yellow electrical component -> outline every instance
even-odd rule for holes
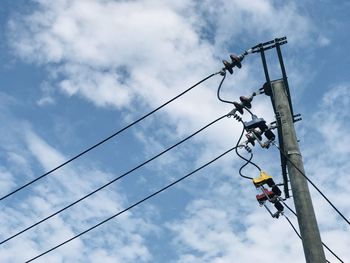
[[[255,178],[253,178],[253,182],[254,184],[257,188],[265,184],[267,184],[271,187],[275,184],[272,178],[272,176],[268,175],[266,172],[262,171],[260,171],[260,173],[259,177]]]

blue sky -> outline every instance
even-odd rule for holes
[[[296,126],[307,174],[341,210],[350,219],[350,208],[348,200],[349,170],[349,103],[350,88],[349,69],[350,57],[347,52],[350,42],[348,35],[350,4],[346,1],[290,1],[281,2],[269,0],[197,1],[193,0],[165,1],[153,0],[133,1],[91,0],[2,0],[0,7],[0,61],[0,120],[0,192],[2,196],[40,175],[111,134],[222,67],[221,60],[257,44],[277,37],[288,36],[288,44],[282,47],[295,111],[304,117]],[[70,243],[40,258],[35,262],[172,262],[182,263],[205,262],[223,263],[230,262],[304,262],[302,244],[284,218],[274,219],[255,201],[256,191],[251,183],[239,177],[238,170],[243,163],[233,152],[212,165],[156,197]],[[216,76],[135,126],[28,188],[0,202],[0,236],[2,240],[70,203],[163,150],[232,109],[230,105],[219,102],[215,96],[220,77]],[[0,246],[1,262],[24,262],[75,235],[193,170],[236,144],[242,126],[231,118],[222,120],[182,145],[74,207]],[[323,240],[345,261],[350,259],[350,229],[314,190],[310,189]],[[227,76],[223,88],[223,96],[236,101],[240,95],[249,95],[263,85],[264,78],[259,55],[250,55],[245,58],[242,68]],[[279,155],[276,149],[265,150],[254,147],[254,161],[281,183]],[[269,97],[257,95],[253,104],[254,113],[270,122],[274,121]],[[273,79],[280,77],[274,52],[267,54]],[[248,166],[244,173],[252,177],[258,176],[256,168]],[[326,252],[329,262],[338,261]],[[291,214],[286,213],[296,226],[297,222]],[[291,198],[287,203],[294,206]]]

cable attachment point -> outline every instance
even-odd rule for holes
[[[272,96],[272,94],[271,83],[267,82],[265,82],[261,88],[259,90],[261,94],[264,94],[268,96]]]
[[[247,137],[247,143],[249,143],[253,146],[255,146],[255,140],[262,140],[261,134],[262,134],[260,130],[261,129],[253,129],[249,131],[248,131],[245,136]]]
[[[247,152],[250,153],[252,152],[252,149],[246,144],[245,143],[244,147]]]
[[[253,183],[256,188],[261,190],[262,192],[260,194],[256,195],[256,198],[260,206],[264,206],[273,218],[279,218],[280,214],[282,214],[284,209],[283,205],[280,201],[281,191],[278,186],[279,185],[276,185],[272,177],[265,172],[261,171],[258,178],[253,178]],[[273,214],[266,204],[267,201],[274,204],[274,208],[275,207],[277,211]],[[271,190],[264,188],[266,184]]]
[[[252,106],[251,103],[253,99],[254,95],[249,96],[251,97],[241,96],[240,95],[240,100],[243,106],[249,108],[247,109],[251,109]],[[254,92],[253,94],[255,94]]]
[[[240,96],[240,102],[238,102],[234,101],[233,104],[239,113],[242,114],[244,113],[244,109],[250,109],[252,106],[251,101],[252,103],[253,98],[256,94],[255,92],[250,96],[248,97],[244,96]]]
[[[255,140],[259,143],[262,148],[264,148],[268,149],[271,143],[275,140],[275,136],[270,127],[266,125],[266,121],[262,118],[258,118],[256,115],[252,115],[252,120],[247,122],[244,122],[245,128],[247,132],[246,136],[248,140],[248,142],[255,146]],[[263,142],[262,139],[262,133],[267,139],[267,141]]]
[[[237,121],[242,122],[242,118],[237,114],[236,113],[237,109],[236,108],[232,110],[230,110],[232,111],[227,114],[227,117],[231,118],[229,117],[234,117]]]
[[[224,67],[222,70],[222,71],[226,71],[226,70],[231,74],[233,74],[233,67],[238,66],[236,67],[241,68],[242,66],[241,62],[242,62],[245,56],[253,52],[252,51],[251,49],[244,51],[243,53],[237,56],[238,55],[232,54],[230,55],[231,61],[231,63],[226,60],[223,60]],[[224,73],[219,73],[222,74]]]

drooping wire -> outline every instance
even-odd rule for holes
[[[221,98],[220,93],[222,86],[223,83],[226,77],[226,71],[225,71],[221,74],[223,74],[222,82],[221,80],[219,87],[218,85],[217,94],[217,98],[222,102],[230,104],[235,105],[233,101],[229,101]],[[248,112],[249,112],[252,117],[255,115],[251,112],[251,110],[250,109],[245,106],[244,105],[244,109]],[[254,92],[253,96],[254,96],[258,95]]]
[[[325,243],[321,241],[323,246],[335,257],[341,262],[344,263],[344,261],[329,248]],[[287,207],[287,209],[291,212],[298,218],[297,213],[292,209],[282,200],[281,200],[285,207]],[[300,239],[302,239],[300,234],[297,231],[293,225],[288,218],[284,215],[290,224],[293,228],[295,232],[296,232]]]
[[[237,142],[235,151],[237,155],[241,158],[246,161],[246,163],[240,167],[239,172],[240,176],[246,179],[254,180],[252,179],[254,178],[245,175],[243,174],[242,173],[242,169],[250,163],[253,156],[252,152],[250,158],[251,159],[246,159],[243,157],[238,153],[238,148],[240,147],[238,147],[243,136],[245,130],[243,126],[243,128],[241,134]]]
[[[250,156],[250,157],[246,163],[240,167],[239,172],[240,176],[247,179],[253,180],[253,178],[248,176],[243,175],[242,172],[242,171],[246,165],[247,166],[249,164],[253,157],[253,153],[251,151]]]
[[[223,74],[223,77],[218,87],[217,92],[217,98],[221,101],[225,103],[233,104],[234,105],[232,101],[225,100],[220,97],[220,91],[222,87],[222,85],[226,77],[226,71],[225,71],[221,74]]]
[[[297,213],[292,209],[282,200],[279,200],[285,205],[283,206],[287,207],[287,209],[291,212],[297,217]]]
[[[260,171],[261,171],[261,168],[255,163],[250,160],[253,158],[253,153],[251,153],[251,155],[250,159],[247,159],[238,152],[238,148],[236,148],[235,151],[236,153],[239,157],[247,162],[243,167],[244,167],[249,163],[254,166]],[[244,128],[244,124],[241,120],[241,122],[243,125],[243,129],[241,134],[237,143],[237,145],[239,145],[244,133],[245,127]],[[240,173],[241,176],[247,179],[253,180],[253,178],[246,176],[245,176]],[[243,168],[241,166],[240,172]]]
[[[293,167],[297,170],[319,193],[331,206],[338,214],[339,215],[346,221],[348,225],[350,225],[350,221],[344,216],[342,212],[339,211],[339,210],[326,196],[305,174],[305,173],[300,170],[291,160],[280,148],[277,144],[273,142],[273,146],[274,144],[276,147],[286,159]]]
[[[300,240],[304,240],[301,238],[301,236],[298,231],[297,231],[295,227],[288,217],[284,214],[283,213],[284,218],[288,221],[289,225],[293,228],[294,231],[300,239]],[[331,263],[327,258],[326,261],[327,263]],[[328,248],[325,244],[321,243],[327,248]],[[343,262],[344,263],[341,259],[340,260],[339,258],[340,262]]]
[[[209,165],[235,149],[237,147],[234,147],[230,149],[221,154],[215,158],[201,166],[193,171],[178,179],[157,191],[151,194],[135,203],[121,211],[113,215],[97,224],[82,232],[63,242],[44,252],[32,258],[25,262],[27,263],[31,262],[56,249],[62,246],[83,235],[98,227],[122,214],[131,209],[137,206],[151,198],[157,195],[178,183],[195,173]]]
[[[286,219],[289,223],[290,224],[294,231],[300,239],[302,239],[301,235],[299,233],[288,217],[284,214],[283,214]]]
[[[285,214],[283,214],[286,219],[294,231],[300,239],[301,241],[302,239],[302,238],[300,234],[298,232],[295,227],[290,220]],[[326,258],[326,262],[329,263],[331,263],[327,260]]]
[[[259,171],[261,171],[260,167],[253,162],[251,161],[253,157],[253,153],[251,151],[251,155],[249,159],[247,159],[241,155],[239,154],[237,145],[238,146],[239,145],[244,133],[245,128],[242,120],[239,116],[238,119],[236,116],[238,115],[233,114],[234,117],[243,124],[243,129],[239,139],[237,143],[235,152],[240,158],[246,161],[246,163],[242,166],[240,167],[239,172],[240,176],[244,178],[252,180],[254,178],[247,176],[243,175],[242,172],[243,168],[249,164],[251,164],[255,166]],[[221,98],[220,95],[221,88],[226,76],[226,71],[224,71],[222,80],[219,85],[217,91],[217,98],[221,101],[225,103],[231,104],[235,105],[233,101],[229,101]],[[254,116],[254,115],[247,107],[243,107],[252,115],[250,116]]]
[[[57,166],[49,171],[36,178],[21,186],[7,194],[1,197],[0,200],[1,201],[16,193],[25,188],[45,177],[57,170],[68,164],[78,158],[85,154],[104,143],[114,137],[131,127],[153,114],[167,105],[185,94],[200,84],[204,82],[214,76],[221,73],[217,72],[210,75],[201,80],[189,88],[174,97],[141,117],[124,127],[119,130],[106,138],[102,140],[90,147],[78,154],[61,164]]]
[[[87,198],[102,190],[103,189],[119,180],[138,169],[154,160],[164,154],[183,143],[196,135],[215,123],[221,120],[228,115],[224,115],[220,117],[209,123],[190,135],[178,142],[159,153],[130,170],[115,178],[107,183],[103,185],[91,192],[73,202],[57,211],[44,218],[33,224],[20,231],[1,241],[0,244],[1,245],[18,236],[38,225],[44,222],[66,210],[77,204]]]
[[[248,107],[244,106],[244,109],[249,112],[253,119],[254,116],[255,117],[256,117],[251,111]]]

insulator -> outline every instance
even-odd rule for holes
[[[262,88],[263,89],[265,94],[268,96],[272,96],[271,84],[267,82],[265,83],[264,84]]]
[[[276,209],[280,212],[283,212],[284,208],[282,204],[278,201],[276,201],[274,205]]]
[[[277,196],[281,196],[281,191],[277,185],[273,185],[275,186],[272,186],[272,190]]]
[[[239,115],[235,114],[233,116],[236,120],[241,122],[242,120],[242,119]]]
[[[274,133],[270,130],[266,130],[264,134],[267,139],[271,141],[275,140],[275,136]]]
[[[247,142],[252,144],[252,146],[255,146],[255,137],[250,133],[248,133],[246,134]]]
[[[238,66],[236,67],[240,68],[242,67],[241,62],[242,59],[243,61],[243,57],[239,57],[234,54],[231,54],[230,56],[233,66]]]
[[[224,60],[222,61],[224,65],[226,70],[229,71],[230,74],[233,74],[233,68],[232,70],[233,66],[233,65],[228,62],[229,61]]]
[[[243,114],[243,112],[244,106],[242,104],[235,101],[233,103],[235,107],[239,113]]]
[[[244,106],[250,109],[252,107],[251,102],[253,99],[253,97],[250,97],[240,96],[240,100]]]
[[[247,152],[251,153],[252,151],[252,149],[247,145],[244,146],[244,147],[247,151]]]

